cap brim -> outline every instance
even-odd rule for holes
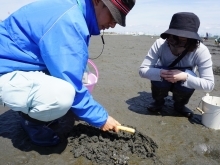
[[[196,39],[202,41],[201,37],[197,34],[199,33],[187,31],[175,29],[168,29],[168,30],[161,34],[160,37],[164,39],[166,39],[169,34],[178,36],[187,38]]]
[[[114,4],[111,4],[113,3],[109,0],[102,0],[105,5],[106,5],[113,17],[116,22],[120,25],[124,27],[126,26],[126,18],[124,14],[120,12]]]

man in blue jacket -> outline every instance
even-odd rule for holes
[[[99,35],[101,30],[110,28],[114,28],[117,23],[125,27],[125,17],[135,4],[135,0],[41,0],[29,4],[21,8],[0,23],[0,103],[6,105],[14,111],[18,111],[21,115],[21,125],[27,133],[34,144],[42,146],[52,146],[59,143],[60,139],[54,131],[45,125],[46,124],[65,115],[70,109],[82,120],[105,131],[111,130],[118,131],[117,126],[121,124],[108,114],[104,107],[95,101],[82,82],[83,75],[88,59],[88,46],[91,35]],[[48,71],[49,75],[44,73]]]

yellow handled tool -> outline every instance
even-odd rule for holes
[[[135,129],[129,127],[123,126],[117,126],[118,129],[121,130],[132,133],[135,133]]]
[[[204,114],[204,111],[198,107],[195,108],[202,114]]]

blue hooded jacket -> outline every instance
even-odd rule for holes
[[[92,0],[70,0],[41,0],[29,4],[21,8],[0,23],[0,74],[3,74],[14,71],[37,71],[48,70],[52,76],[65,80],[72,84],[76,91],[76,95],[71,110],[81,119],[96,127],[101,127],[106,121],[108,116],[107,112],[100,104],[96,102],[86,88],[82,83],[82,77],[88,61],[88,47],[91,34],[92,35],[99,35],[100,33],[97,22],[94,8]]]

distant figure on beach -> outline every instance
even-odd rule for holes
[[[108,114],[107,110],[94,99],[82,82],[83,75],[89,58],[88,47],[91,35],[99,35],[101,30],[113,28],[118,24],[122,26],[126,26],[126,16],[135,4],[135,0],[41,0],[29,4],[21,8],[0,23],[0,104],[5,105],[15,111],[18,111],[21,117],[21,124],[33,143],[40,146],[52,146],[60,143],[60,138],[48,125],[55,122],[57,123],[57,119],[63,116],[70,110],[80,119],[88,123],[105,131],[113,130],[117,132],[120,123]]]
[[[209,34],[208,36],[208,32],[206,32],[206,36],[203,38],[203,42],[204,41],[208,40]]]
[[[189,109],[185,107],[195,90],[202,90],[206,92],[212,91],[214,87],[214,78],[212,66],[212,62],[211,55],[208,49],[204,44],[200,42],[202,40],[197,33],[200,25],[200,21],[198,17],[193,13],[185,12],[181,12],[173,15],[169,27],[170,28],[160,35],[161,38],[156,40],[148,52],[140,67],[139,72],[140,76],[147,79],[151,80],[151,86],[152,96],[154,100],[147,108],[150,112],[157,112],[161,111],[165,102],[165,97],[168,96],[168,91],[172,92],[172,96],[174,103],[174,110],[178,112],[184,116],[189,118],[193,116],[193,112]],[[196,70],[198,71],[198,75],[196,74]]]

